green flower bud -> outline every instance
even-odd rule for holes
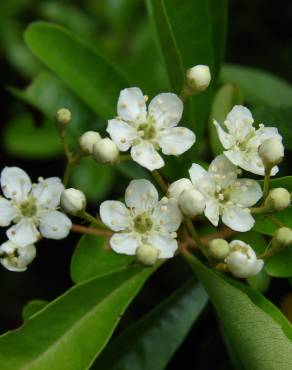
[[[193,94],[192,95],[196,94],[205,90],[209,85],[211,80],[211,76],[209,67],[205,65],[197,65],[187,70],[186,75],[186,80],[189,90],[191,90]]]
[[[292,246],[292,230],[286,227],[280,227],[275,233],[272,240],[272,248],[276,250],[279,250],[287,248],[291,246]]]
[[[93,147],[93,157],[97,163],[104,164],[113,164],[117,162],[119,157],[119,150],[117,146],[112,140],[108,138],[106,138],[99,140]]]
[[[190,217],[194,217],[203,213],[204,210],[206,205],[204,196],[198,191],[194,189],[190,189],[192,190],[184,190],[180,196],[179,199],[179,205],[181,209],[184,214]]]
[[[265,167],[267,168],[271,168],[280,163],[282,160],[284,156],[284,147],[281,141],[278,137],[271,137],[263,142],[260,146],[258,151],[259,155],[262,160]]]
[[[208,249],[210,256],[216,259],[224,260],[227,256],[230,250],[230,248],[229,244],[226,240],[222,239],[215,239],[211,241],[208,246]]]
[[[62,108],[58,110],[56,114],[56,119],[57,123],[63,126],[66,126],[70,124],[72,116],[71,111],[65,108]]]
[[[93,147],[97,142],[101,140],[101,137],[98,132],[94,131],[86,131],[79,139],[79,144],[83,152],[88,155],[93,153]]]
[[[137,248],[136,253],[136,261],[141,264],[145,266],[153,266],[157,260],[160,252],[158,249],[150,245],[146,244],[143,245]]]
[[[275,211],[279,212],[285,209],[290,205],[291,199],[290,193],[284,188],[275,188],[270,191],[265,202],[264,206],[267,210],[272,212]]]
[[[66,189],[62,192],[60,202],[61,206],[65,212],[70,214],[75,215],[85,210],[86,206],[86,199],[84,193],[79,190],[72,188],[68,188],[70,189]]]

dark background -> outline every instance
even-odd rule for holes
[[[274,3],[261,0],[235,0],[230,2],[229,26],[226,53],[226,61],[260,68],[271,72],[292,82],[292,2],[288,0],[282,0],[276,7]],[[72,235],[65,241],[42,241],[39,246],[37,258],[25,273],[14,273],[7,271],[0,266],[1,297],[0,312],[0,333],[15,328],[21,324],[21,311],[24,304],[34,298],[52,300],[71,286],[70,273],[70,261],[78,236]],[[214,359],[216,363],[216,369],[228,370],[232,369],[212,307],[209,305],[202,315],[167,368],[169,370],[181,368],[188,369],[209,369],[214,368]],[[184,263],[178,259],[169,263],[146,284],[145,289],[141,292],[121,323],[122,328],[135,318],[146,312],[162,298],[172,291],[190,273]],[[7,54],[7,46],[5,42],[5,24],[2,23],[2,44],[0,44],[1,96],[1,123],[0,130],[2,130],[16,111],[20,110],[20,103],[5,90],[6,85],[26,86],[30,80],[29,76],[19,72]],[[35,179],[41,174],[47,176],[62,176],[63,164],[59,159],[45,162],[23,160],[9,156],[2,150],[0,154],[1,168],[6,165],[16,165],[25,169]],[[41,18],[41,12],[37,9],[40,2],[32,1],[29,6],[23,5],[21,9],[13,19],[17,20],[19,28],[23,29],[30,21]],[[267,296],[279,305],[286,293],[291,290],[287,281],[283,279],[274,279]],[[100,22],[94,32],[105,34],[110,31],[108,24]],[[137,13],[143,18],[144,11],[142,5],[137,7]],[[5,17],[6,5],[0,4],[0,13]],[[192,362],[192,366],[185,363],[186,359]],[[39,116],[34,111],[36,120]]]

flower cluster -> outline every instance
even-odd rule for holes
[[[130,157],[136,162],[150,171],[167,194],[159,200],[158,192],[152,183],[145,179],[132,180],[125,192],[125,203],[109,199],[100,204],[100,220],[85,212],[86,204],[85,195],[77,189],[66,189],[60,179],[55,177],[46,179],[40,178],[37,184],[32,184],[27,174],[18,167],[5,167],[1,174],[1,186],[5,198],[0,198],[0,226],[10,226],[7,232],[8,241],[0,245],[0,262],[11,271],[24,271],[36,254],[35,243],[42,237],[57,239],[65,238],[76,227],[65,214],[58,210],[61,204],[63,212],[82,218],[113,231],[109,241],[111,247],[115,252],[136,256],[136,261],[150,267],[159,259],[172,258],[179,247],[177,232],[185,220],[185,225],[178,234],[185,235],[186,227],[193,236],[197,247],[205,247],[194,228],[192,219],[204,216],[216,228],[220,221],[235,232],[245,232],[251,230],[255,221],[252,213],[279,212],[290,205],[290,194],[286,189],[278,188],[268,193],[268,186],[263,190],[257,181],[247,177],[241,178],[242,170],[258,175],[265,175],[265,181],[278,172],[278,166],[284,155],[282,139],[276,128],[260,124],[258,128],[253,126],[254,121],[251,113],[246,107],[236,106],[229,112],[222,126],[218,122],[214,122],[223,150],[208,167],[193,163],[189,170],[189,178],[181,178],[167,186],[156,170],[164,166],[165,162],[160,153],[178,156],[188,150],[195,142],[196,136],[189,128],[177,127],[183,115],[183,100],[208,88],[211,78],[208,66],[196,66],[187,71],[186,80],[180,97],[173,93],[162,93],[153,98],[147,108],[146,103],[148,99],[137,86],[120,91],[117,107],[118,117],[109,120],[106,131],[111,136],[102,138],[98,132],[88,130],[78,139],[82,155],[74,157],[70,151],[66,153],[69,165],[86,155],[91,155],[99,163],[112,165]],[[234,240],[229,243],[223,239],[216,239],[209,244],[204,254],[225,266],[224,268],[236,277],[243,278],[255,275],[262,269],[264,262],[257,257],[251,246],[239,240]],[[57,126],[63,137],[72,114],[64,108],[57,113]],[[282,228],[282,234],[274,237],[272,246],[279,248],[280,238],[288,245],[291,240],[291,232]],[[254,207],[262,197],[261,207]],[[120,154],[130,150],[130,156]]]

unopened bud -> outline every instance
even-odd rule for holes
[[[271,168],[280,163],[282,160],[284,156],[284,147],[280,138],[278,137],[271,137],[263,142],[260,146],[259,149],[259,155],[262,160],[265,167],[267,168]]]
[[[56,119],[57,123],[63,126],[66,126],[70,124],[72,116],[71,111],[65,108],[61,108],[63,109],[59,109],[56,114]]]
[[[5,242],[0,246],[0,263],[7,269],[11,271],[18,272],[22,272],[27,270],[27,266],[33,261],[36,256],[36,247],[32,244],[22,247],[19,246],[9,240]]]
[[[200,92],[204,91],[209,85],[211,80],[211,75],[209,67],[206,65],[197,65],[187,70],[186,74],[187,78],[186,80],[188,87],[193,93],[193,95]]]
[[[157,260],[160,252],[158,249],[150,245],[146,244],[143,245],[137,248],[136,253],[136,261],[141,264],[145,266],[153,266]]]
[[[179,198],[179,205],[183,213],[188,216],[193,217],[202,214],[204,210],[206,205],[204,196],[198,191],[194,189],[190,189],[192,190],[187,190],[183,191]]]
[[[61,195],[60,203],[62,208],[65,212],[70,214],[75,215],[85,210],[86,206],[86,198],[84,194],[84,193],[79,190],[73,188],[69,188],[64,190]]]
[[[279,250],[287,248],[292,246],[292,230],[286,227],[280,227],[275,233],[272,240],[272,247],[274,251]]]
[[[113,164],[118,161],[119,154],[119,150],[117,146],[112,140],[108,138],[106,138],[99,140],[93,147],[93,156],[96,162],[102,164]]]
[[[265,202],[264,207],[265,207],[267,211],[273,212],[275,211],[280,212],[287,208],[290,205],[291,199],[290,193],[284,188],[273,188],[269,193]]]
[[[168,191],[168,198],[173,198],[178,199],[182,192],[186,190],[190,190],[193,189],[193,185],[191,181],[185,177],[174,182],[169,186]]]
[[[100,139],[101,141],[101,137],[98,132],[94,131],[86,131],[79,139],[79,144],[83,152],[87,154],[92,154],[93,152],[93,147]]]
[[[214,239],[209,243],[208,248],[210,256],[216,259],[220,259],[222,260],[226,258],[230,250],[229,244],[226,240],[222,239]]]

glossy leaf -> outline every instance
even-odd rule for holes
[[[108,239],[103,237],[99,237],[87,235],[81,238],[73,255],[71,262],[71,275],[72,279],[75,283],[79,283],[94,277],[110,273],[114,271],[119,270],[132,262],[133,258],[130,256],[116,253],[112,251],[107,243]]]
[[[252,230],[267,235],[271,236],[275,233],[274,232],[280,227],[274,223],[271,219],[264,215],[254,215],[254,217],[256,221],[254,226]],[[274,215],[273,216],[280,222],[284,225],[288,227],[292,227],[292,209],[290,206],[289,208],[281,212]]]
[[[112,342],[105,350],[97,360],[92,368],[96,370],[100,369],[115,370],[163,370],[171,358],[206,305],[208,298],[202,286],[192,280],[179,289],[145,316],[135,323]]]
[[[233,83],[239,87],[243,94],[244,100],[250,103],[258,105],[267,105],[273,107],[280,107],[286,105],[291,105],[292,97],[292,87],[288,83],[276,76],[268,72],[261,71],[254,68],[236,65],[226,65],[222,68],[221,77],[221,81],[224,83]]]
[[[107,61],[101,54],[87,46],[84,42],[77,38],[70,32],[60,26],[44,22],[37,22],[28,27],[25,34],[25,39],[32,52],[47,66],[53,71],[95,112],[101,117],[105,119],[111,118],[116,112],[116,100],[121,89],[127,85],[120,72]]]
[[[209,269],[193,256],[188,255],[186,257],[208,293],[210,299],[214,305],[218,314],[219,319],[227,333],[228,337],[231,341],[238,357],[244,368],[251,370],[267,370],[276,369],[287,370],[291,369],[292,363],[292,326],[276,307],[259,293],[244,285],[232,279],[220,275]]]
[[[48,370],[62,368],[62,370],[82,370],[87,369],[108,341],[121,316],[129,304],[153,270],[135,267],[100,277],[75,286],[38,313],[19,329],[8,333],[0,337],[0,370],[22,369],[33,370]]]
[[[31,300],[23,307],[22,314],[23,320],[26,321],[28,320],[35,314],[48,305],[49,302],[45,300]]]
[[[288,277],[292,277],[292,249],[291,247],[286,250],[282,252],[277,254],[274,256],[267,259],[265,264],[265,268],[269,275],[277,277],[282,277],[286,278]]]

